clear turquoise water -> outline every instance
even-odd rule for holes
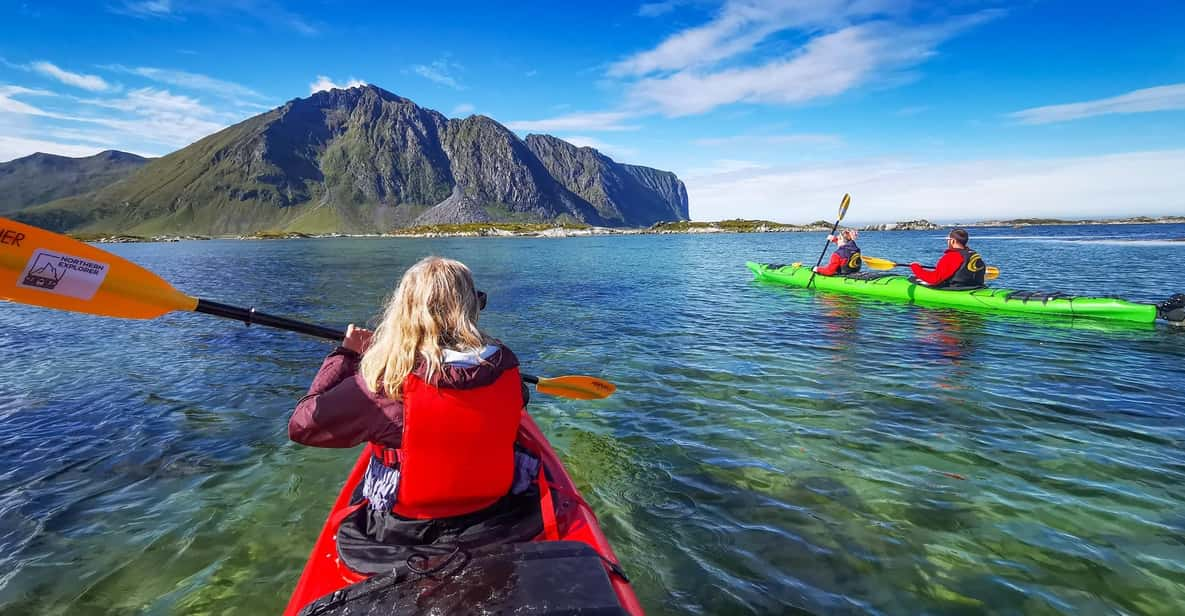
[[[817,613],[1180,614],[1185,599],[1185,330],[1058,322],[928,309],[756,284],[742,262],[812,260],[822,246],[816,234],[533,239],[220,241],[109,246],[194,295],[333,325],[370,319],[404,268],[426,254],[444,254],[468,262],[491,299],[482,323],[516,350],[529,370],[542,375],[595,374],[618,384],[618,395],[598,403],[535,397],[532,409],[596,510],[649,611],[656,614]],[[307,449],[286,441],[286,419],[329,347],[316,340],[186,313],[148,322],[120,321],[0,303],[0,559],[0,614],[268,614],[281,610],[355,452]],[[1107,227],[976,231],[973,244],[1005,272],[999,284],[1156,301],[1185,290],[1183,226]],[[942,233],[863,233],[864,253],[897,260],[937,259]]]

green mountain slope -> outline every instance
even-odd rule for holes
[[[82,194],[104,187],[125,177],[148,162],[148,159],[130,153],[108,150],[92,156],[76,158],[40,153],[35,154],[0,164],[0,214],[74,195]]]
[[[686,191],[672,173],[608,162],[597,176],[628,186],[630,190],[608,191],[593,200],[574,189],[578,184],[554,176],[559,165],[550,150],[533,148],[497,122],[482,115],[453,120],[374,86],[318,92],[237,124],[146,165],[122,181],[91,192],[22,210],[15,216],[27,222],[56,230],[144,235],[171,233],[223,234],[268,231],[331,232],[377,232],[410,225],[493,221],[572,222],[642,227],[658,220],[687,219]]]

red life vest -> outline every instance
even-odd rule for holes
[[[404,422],[401,447],[397,453],[400,475],[394,513],[407,518],[425,519],[455,516],[473,512],[491,505],[509,492],[514,476],[514,445],[524,404],[519,369],[515,367],[504,372],[491,384],[470,389],[454,389],[429,385],[412,373],[402,384]]]

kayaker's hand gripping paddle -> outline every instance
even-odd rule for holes
[[[344,331],[197,298],[184,294],[155,274],[121,257],[69,237],[0,217],[0,299],[44,307],[110,317],[152,319],[173,311],[192,311],[337,341],[344,339]],[[599,399],[607,397],[616,390],[612,383],[594,377],[577,375],[545,378],[524,374],[523,380],[536,385],[539,392],[572,399]]]

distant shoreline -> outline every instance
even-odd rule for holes
[[[1185,224],[1185,217],[1168,216],[1160,217],[1135,217],[1119,219],[1095,220],[1030,219],[1019,219],[999,221],[985,221],[952,226],[979,227],[1014,227],[1092,225],[1120,225],[1143,224]]]
[[[271,232],[209,236],[190,234],[161,235],[148,237],[117,234],[71,234],[76,240],[98,243],[139,243],[214,240],[257,240],[347,238],[403,238],[407,239],[481,237],[564,238],[621,235],[674,235],[736,233],[773,233],[830,232],[832,223],[821,221],[800,225],[793,225],[760,220],[729,220],[713,222],[688,221],[661,223],[645,228],[618,228],[577,225],[551,225],[544,223],[472,223],[418,227],[378,234]],[[1142,217],[1108,220],[1023,219],[955,224],[934,224],[924,220],[865,226],[861,231],[934,230],[953,227],[982,228],[1088,225],[1185,224],[1185,217]]]
[[[688,221],[661,223],[645,228],[616,228],[579,225],[554,225],[543,223],[470,223],[417,227],[378,234],[267,232],[251,234],[207,236],[187,234],[165,235],[147,237],[115,234],[74,234],[74,239],[98,243],[174,242],[186,240],[254,240],[348,238],[407,238],[500,237],[557,238],[621,235],[657,235],[735,233],[814,232],[827,232],[831,230],[831,223],[818,222],[805,225],[790,225],[765,221],[731,220],[714,222],[700,222]]]

